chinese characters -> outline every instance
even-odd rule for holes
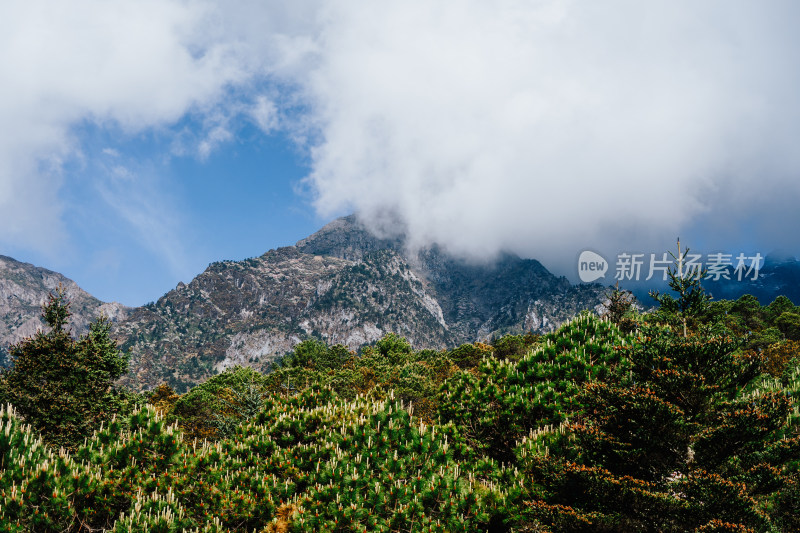
[[[677,264],[679,278],[683,277],[716,281],[734,279],[738,281],[757,280],[764,258],[759,252],[751,256],[741,253],[737,255],[722,253],[711,253],[706,255],[704,260],[702,254],[682,254],[675,260],[667,258],[668,254],[664,253],[659,258],[656,254],[632,253],[620,253],[617,257],[615,279],[622,281],[628,280],[637,281],[645,275],[644,280],[659,279],[666,280],[668,276],[668,270],[673,264]]]

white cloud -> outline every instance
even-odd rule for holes
[[[209,130],[206,134],[204,139],[200,141],[197,148],[199,157],[205,161],[214,150],[224,143],[232,139],[233,135],[224,123],[220,123]]]
[[[312,171],[307,181],[323,216],[355,210],[372,220],[401,218],[415,243],[440,242],[461,253],[479,257],[506,248],[532,257],[571,257],[584,247],[643,247],[704,221],[753,220],[769,238],[797,243],[790,231],[774,235],[781,216],[800,223],[795,205],[800,196],[797,46],[793,23],[800,9],[796,3],[634,1],[578,2],[559,0],[481,2],[332,0],[325,2],[133,0],[114,2],[79,0],[67,4],[30,0],[0,6],[0,72],[3,78],[0,112],[0,240],[48,248],[59,229],[59,161],[80,150],[69,129],[83,121],[114,124],[127,132],[173,127],[190,112],[196,115],[202,131],[180,130],[170,138],[174,152],[203,157],[236,137],[239,120],[251,120],[266,134],[281,128],[310,150]]]
[[[3,80],[0,101],[0,242],[53,252],[64,236],[58,192],[63,180],[60,162],[81,151],[71,130],[83,121],[114,124],[129,132],[171,124],[198,105],[208,105],[223,96],[226,87],[250,79],[236,40],[214,41],[204,29],[213,23],[213,4],[172,0],[144,0],[111,2],[82,0],[67,3],[38,0],[4,2],[0,7],[0,76]]]
[[[403,219],[416,242],[445,242],[452,250],[476,257],[507,248],[533,257],[561,257],[570,262],[582,247],[646,247],[648,251],[690,226],[702,215],[735,222],[738,208],[761,211],[764,221],[772,216],[767,208],[778,197],[800,200],[800,163],[795,145],[800,133],[796,55],[798,39],[790,21],[797,19],[799,7],[794,3],[704,2],[444,2],[412,0],[400,3],[333,2],[319,32],[319,57],[303,85],[312,103],[322,140],[314,149],[310,183],[317,193],[316,205],[324,214],[356,210],[375,220],[387,214]],[[798,243],[790,231],[779,237]]]
[[[13,146],[0,146],[0,242],[5,241],[12,244],[22,244],[34,249],[49,250],[59,247],[66,237],[60,221],[63,209],[57,194],[62,180],[57,172],[38,169],[35,160],[19,160]]]
[[[279,124],[278,109],[275,103],[266,96],[262,95],[257,97],[255,103],[252,107],[250,112],[253,119],[257,125],[264,133],[269,134],[278,128]]]

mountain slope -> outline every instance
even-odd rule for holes
[[[80,334],[86,331],[89,323],[101,314],[106,314],[113,322],[126,318],[130,309],[118,303],[104,303],[86,292],[73,281],[58,273],[4,256],[0,255],[0,365],[6,364],[5,357],[8,346],[34,334],[44,326],[40,318],[42,305],[47,301],[48,296],[56,290],[59,285],[63,286],[71,303],[70,308],[72,315],[69,325],[73,332]]]
[[[214,263],[187,285],[181,284],[154,303],[138,309],[117,328],[116,337],[132,352],[131,371],[123,382],[135,389],[149,388],[166,381],[179,391],[237,363],[264,369],[304,338],[315,337],[356,349],[392,331],[407,338],[415,347],[438,349],[509,332],[549,331],[581,310],[598,305],[604,292],[599,285],[572,287],[566,279],[553,276],[539,262],[508,255],[489,265],[470,265],[450,257],[436,247],[412,253],[404,249],[401,239],[376,238],[352,216],[338,219],[291,247],[280,248],[247,260]]]
[[[734,276],[729,280],[721,279],[717,282],[706,282],[704,286],[717,299],[736,299],[745,294],[751,294],[757,297],[762,304],[768,304],[781,295],[786,296],[796,304],[800,304],[800,262],[793,257],[789,256],[784,257],[777,254],[770,254],[765,258],[764,263],[755,280],[740,281]]]

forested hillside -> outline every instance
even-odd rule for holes
[[[800,430],[797,397],[800,392],[800,310],[784,297],[764,307],[752,298],[711,303],[697,287],[681,287],[674,296],[659,295],[661,309],[648,315],[631,311],[625,292],[612,293],[605,318],[583,313],[550,334],[503,335],[489,344],[465,344],[453,350],[418,350],[393,333],[355,353],[346,347],[313,340],[302,342],[267,375],[246,367],[233,367],[179,396],[166,384],[142,395],[108,389],[127,359],[114,347],[101,323],[80,339],[65,337],[63,299],[53,298],[44,313],[52,329],[12,348],[17,365],[3,375],[0,390],[7,405],[0,414],[0,523],[4,532],[102,531],[126,532],[233,531],[424,531],[791,532],[800,530]],[[69,408],[77,395],[94,399],[91,419],[76,418]],[[59,371],[35,362],[54,344],[62,347]],[[97,386],[87,389],[62,387],[89,375]]]

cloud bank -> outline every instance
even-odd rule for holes
[[[542,259],[548,266],[571,263],[582,248],[653,250],[682,232],[733,242],[746,232],[748,241],[797,249],[797,237],[789,229],[800,223],[800,152],[796,148],[800,133],[800,75],[796,66],[800,40],[793,27],[800,5],[786,0],[767,4],[741,1],[669,2],[474,1],[412,0],[379,3],[362,0],[275,2],[187,2],[176,0],[119,1],[78,0],[67,5],[42,1],[10,2],[0,8],[0,66],[5,96],[0,104],[0,241],[49,248],[59,238],[61,163],[82,150],[73,128],[83,123],[110,124],[126,133],[165,130],[173,136],[172,152],[203,158],[236,138],[236,122],[249,121],[268,135],[289,135],[307,152],[311,171],[306,180],[315,209],[324,217],[355,211],[376,227],[402,227],[415,246],[436,242],[463,256],[479,258],[504,250]],[[180,124],[188,114],[196,117],[197,131],[186,132]]]
[[[328,18],[318,65],[307,84],[323,139],[313,150],[313,172],[309,178],[317,194],[316,206],[325,213],[355,209],[376,222],[387,216],[402,219],[415,243],[443,242],[454,252],[475,257],[506,249],[553,263],[572,262],[585,247],[658,251],[683,231],[699,234],[716,230],[721,240],[735,238],[744,223],[760,238],[797,246],[797,237],[787,226],[799,222],[794,206],[800,198],[800,171],[797,58],[798,38],[790,23],[799,15],[797,5],[787,2],[765,5],[742,2],[445,2],[411,1],[400,4],[340,3]],[[779,235],[769,234],[775,226],[786,228]]]

